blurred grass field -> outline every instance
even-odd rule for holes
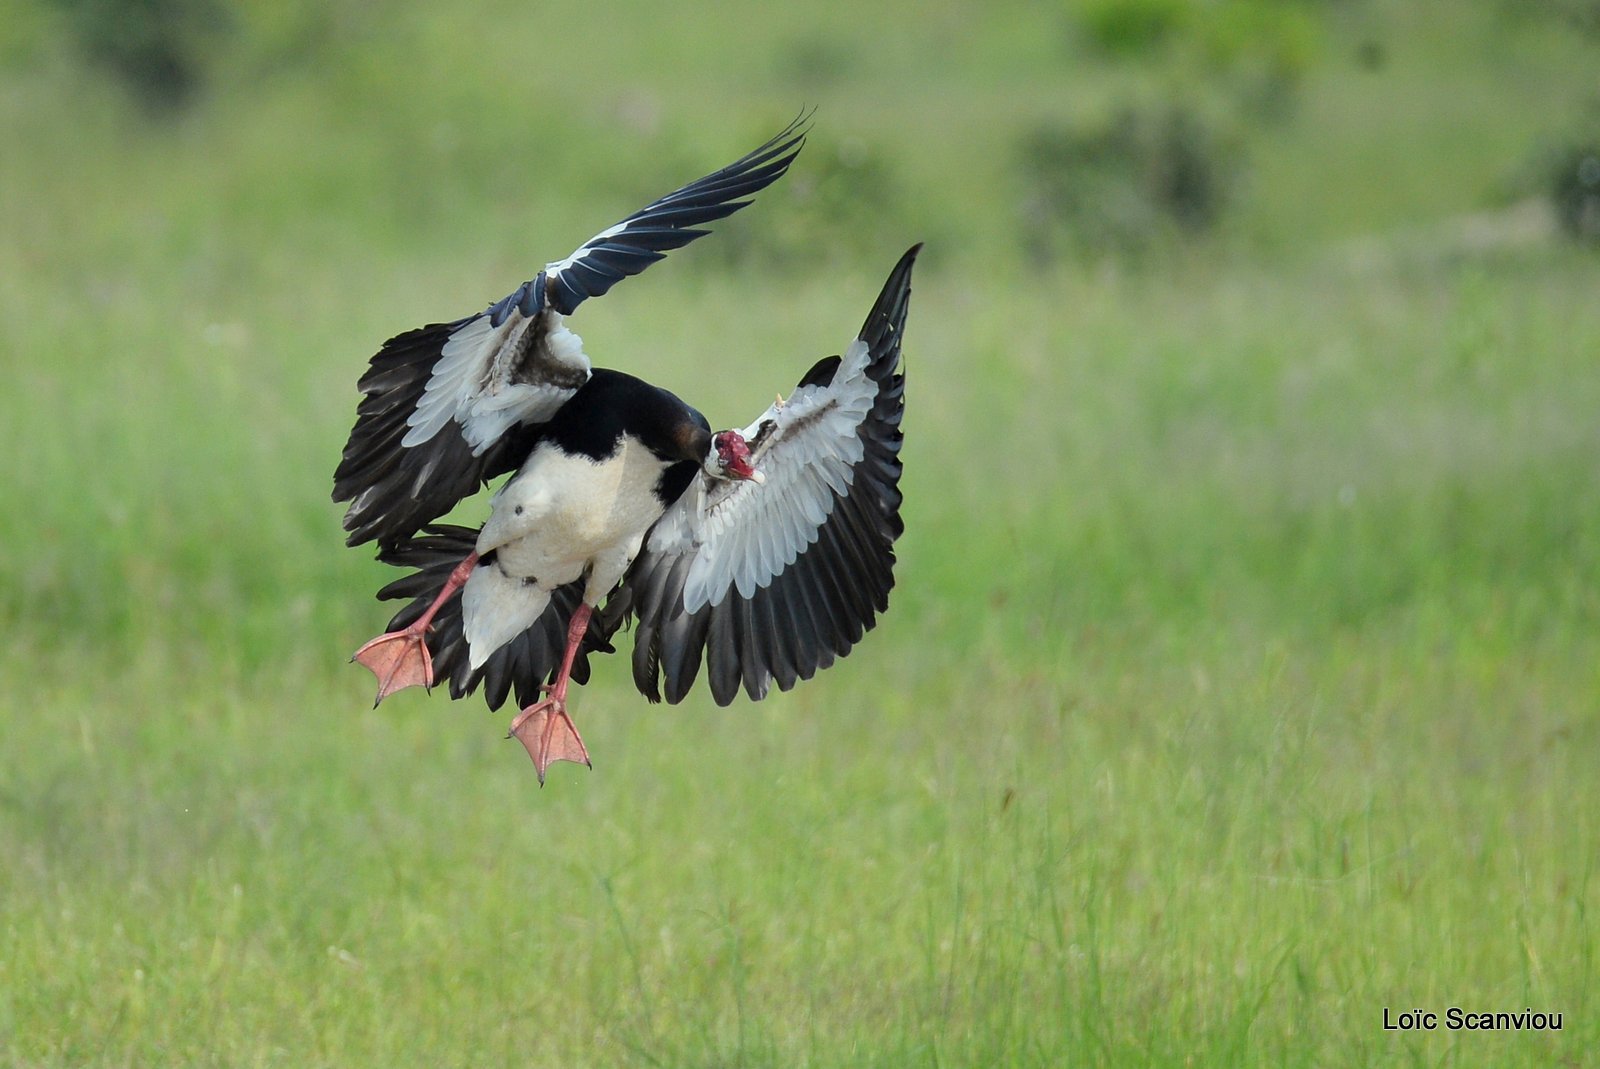
[[[1173,22],[1206,48],[1145,40],[1183,1],[1037,5],[802,5],[735,25],[710,5],[595,4],[553,15],[521,4],[241,6],[202,30],[198,89],[180,106],[139,101],[73,37],[87,6],[26,2],[0,26],[0,486],[0,1064],[19,1066],[574,1066],[1587,1065],[1600,1043],[1600,259],[1561,238],[1519,175],[1583,113],[1600,47],[1561,18],[1485,1],[1439,16],[1398,0],[1213,5],[1258,37]],[[371,597],[387,571],[343,542],[329,488],[367,357],[391,333],[477,309],[618,217],[753,146],[805,106],[817,107],[814,138],[789,176],[711,236],[576,316],[590,356],[675,389],[720,425],[743,424],[817,358],[848,343],[898,253],[923,239],[907,342],[906,530],[890,612],[848,660],[761,705],[650,707],[632,690],[625,656],[604,660],[574,706],[596,769],[557,766],[546,789],[482,702],[408,693],[370,710],[372,680],[345,660],[390,614]],[[1028,137],[1151,95],[1220,108],[1243,149],[1240,180],[1214,229],[1121,249],[1030,254]],[[1384,1032],[1383,1011],[1561,1012],[1560,1033]],[[1285,108],[1247,106],[1260,55]]]

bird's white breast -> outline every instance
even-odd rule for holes
[[[546,588],[576,579],[590,562],[621,560],[623,569],[636,552],[642,535],[664,510],[654,490],[667,464],[636,440],[624,434],[617,454],[598,462],[584,456],[567,454],[551,443],[541,444],[513,480],[497,495],[478,547],[481,552],[496,548],[501,566],[511,575],[530,577]]]

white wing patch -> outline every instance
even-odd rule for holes
[[[773,423],[752,454],[755,465],[765,477],[765,484],[714,479],[702,473],[692,488],[672,507],[652,531],[648,547],[653,553],[697,551],[684,584],[684,610],[692,614],[705,605],[718,606],[734,588],[747,600],[793,562],[804,549],[815,542],[833,507],[834,495],[844,496],[851,486],[854,466],[862,459],[865,449],[858,432],[873,404],[878,388],[865,374],[869,353],[866,345],[858,339],[847,352],[828,386],[802,386],[784,403],[774,405],[743,433],[747,440],[757,440],[765,423]]]
[[[578,336],[564,326],[562,316],[548,309],[530,318],[513,309],[498,328],[493,326],[490,314],[481,314],[455,330],[445,344],[418,405],[407,421],[408,430],[401,444],[409,448],[428,442],[453,419],[477,457],[515,424],[547,421],[573,392],[573,384],[587,378],[591,366]],[[513,381],[513,376],[532,367],[538,375],[535,381]]]

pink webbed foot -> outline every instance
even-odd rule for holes
[[[391,694],[410,686],[419,685],[430,689],[434,681],[431,656],[425,640],[425,629],[414,626],[401,631],[386,633],[364,644],[352,657],[352,661],[361,664],[373,672],[379,683],[375,707]]]
[[[419,685],[430,690],[434,680],[431,654],[426,645],[426,635],[433,619],[444,603],[466,583],[479,559],[479,555],[473,551],[452,570],[438,594],[419,618],[405,629],[380,635],[363,645],[350,659],[373,671],[380,685],[374,707],[389,695],[410,686]]]
[[[510,735],[521,742],[534,762],[541,787],[544,783],[547,767],[557,761],[569,761],[593,768],[587,750],[560,697],[553,696],[526,708],[514,719],[510,727]]]

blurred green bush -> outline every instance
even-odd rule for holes
[[[1585,244],[1600,246],[1600,138],[1585,142],[1571,144],[1554,155],[1549,168],[1550,195],[1559,225],[1568,236]]]
[[[1324,26],[1308,3],[1279,0],[1081,0],[1076,9],[1076,27],[1089,50],[1127,61],[1146,61],[1182,81],[1203,81],[1225,89],[1243,107],[1262,118],[1275,119],[1289,115],[1299,87],[1323,47]]]
[[[1590,38],[1600,38],[1600,0],[1503,0],[1503,11],[1508,18],[1554,18]]]
[[[1080,255],[1133,254],[1210,230],[1224,213],[1243,173],[1243,140],[1191,104],[1172,100],[1149,105],[1123,105],[1106,118],[1037,126],[1022,135],[1016,149],[1017,168],[1025,193],[1020,203],[1021,243],[1031,261],[1040,265]]]
[[[200,90],[207,74],[207,60],[233,23],[218,0],[50,0],[62,14],[64,28],[85,57],[111,72],[143,106],[155,112],[174,111],[189,102]]]
[[[1600,97],[1594,97],[1580,111],[1578,117],[1554,133],[1546,136],[1509,170],[1501,184],[1500,199],[1506,202],[1539,199],[1548,203],[1560,233],[1582,245],[1600,247]]]

